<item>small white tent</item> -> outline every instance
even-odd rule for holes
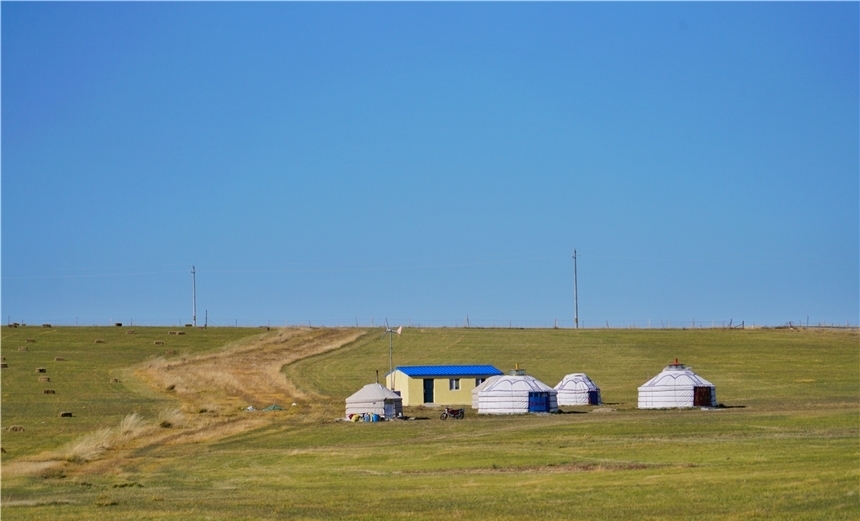
[[[679,363],[676,358],[675,363],[668,366],[659,374],[638,388],[638,408],[642,409],[659,408],[700,407],[711,407],[716,406],[716,393],[714,384],[695,374],[691,368]]]
[[[598,405],[602,404],[601,396],[599,387],[584,373],[573,373],[565,376],[554,388],[558,393],[557,399],[559,405]]]
[[[557,391],[533,377],[522,374],[502,376],[490,383],[478,393],[478,414],[519,414],[531,412],[558,412]]]
[[[472,408],[477,409],[479,408],[479,392],[491,383],[497,380],[502,375],[498,375],[492,376],[486,379],[474,389],[472,391]]]
[[[346,416],[353,414],[377,414],[388,419],[393,418],[402,414],[402,400],[399,395],[378,383],[373,383],[365,386],[357,392],[346,399]]]

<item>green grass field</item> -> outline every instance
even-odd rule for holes
[[[322,397],[253,430],[203,442],[134,447],[111,469],[93,463],[69,466],[66,473],[2,476],[2,517],[12,519],[512,519],[527,516],[536,519],[860,519],[860,338],[855,331],[809,330],[505,330],[410,328],[395,340],[395,364],[490,363],[506,371],[516,364],[551,386],[569,372],[585,372],[600,386],[605,406],[598,408],[563,408],[565,414],[486,417],[469,410],[464,421],[441,421],[432,409],[406,409],[417,421],[353,424],[333,420],[343,414],[343,398],[388,370],[388,344],[375,329],[340,349],[291,363],[282,372],[303,392]],[[57,448],[100,427],[113,426],[132,411],[150,419],[173,401],[170,395],[136,382],[129,368],[169,349],[185,356],[242,344],[266,334],[254,329],[211,328],[168,337],[168,328],[137,328],[133,336],[121,328],[3,328],[2,417],[3,469]],[[637,387],[676,358],[716,385],[719,410],[637,410]],[[39,382],[35,367],[45,367],[51,383]],[[56,418],[58,410],[74,410],[74,418]],[[12,425],[22,425],[24,432],[6,431]],[[57,394],[40,394],[49,385]]]

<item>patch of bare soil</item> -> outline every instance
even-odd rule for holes
[[[217,353],[183,358],[160,358],[149,362],[135,372],[136,376],[154,387],[175,396],[182,401],[187,412],[198,412],[205,409],[218,412],[218,408],[235,408],[243,405],[261,408],[273,404],[289,405],[295,401],[305,401],[315,397],[301,391],[285,377],[281,370],[284,366],[305,358],[336,349],[358,338],[363,333],[353,329],[284,329],[271,334],[264,334],[256,341],[226,349]]]
[[[330,329],[290,328],[262,334],[255,341],[232,344],[217,352],[194,356],[162,357],[145,362],[133,371],[135,377],[155,391],[178,399],[181,404],[181,424],[163,428],[152,425],[134,430],[136,434],[113,437],[109,450],[98,451],[98,456],[84,461],[78,456],[69,458],[69,452],[80,453],[75,447],[60,453],[37,457],[38,461],[20,461],[15,468],[4,466],[4,473],[33,475],[54,472],[82,474],[116,472],[122,462],[140,458],[159,446],[201,442],[224,438],[294,416],[296,411],[302,410],[301,418],[307,420],[328,414],[321,411],[314,412],[318,402],[327,403],[326,397],[311,395],[298,389],[282,372],[283,367],[302,359],[337,349],[359,338],[364,332],[353,329]],[[262,412],[258,410],[273,404],[283,407],[282,411]],[[249,405],[259,411],[247,412]]]

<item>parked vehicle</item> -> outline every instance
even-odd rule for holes
[[[457,409],[446,406],[444,411],[440,414],[440,419],[443,420],[447,419],[449,416],[455,419],[463,419],[465,415],[465,409],[463,408]]]

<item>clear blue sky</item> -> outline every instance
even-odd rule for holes
[[[860,311],[860,119],[858,3],[2,3],[2,319],[20,322],[178,324],[192,321],[192,265],[196,266],[198,323],[231,324],[378,324],[385,317],[398,324],[481,325],[573,326],[573,248],[578,251],[579,321],[586,326],[739,322],[776,325],[801,321],[857,324]]]

